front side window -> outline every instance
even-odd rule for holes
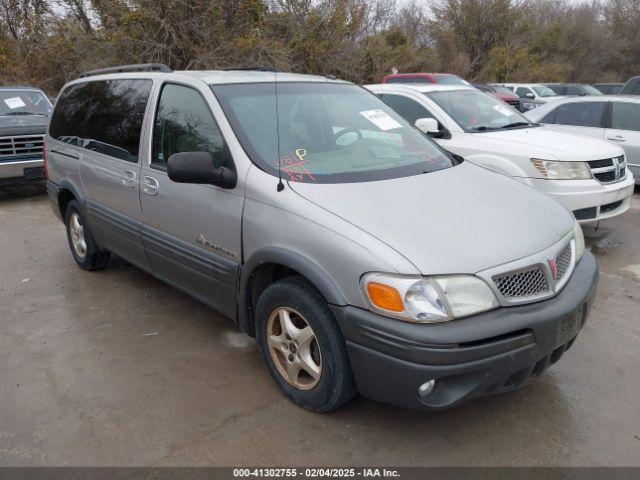
[[[438,146],[415,129],[376,96],[355,85],[335,83],[285,82],[276,84],[266,83],[215,85],[211,87],[221,104],[238,138],[254,163],[267,172],[275,176],[280,168],[284,178],[290,181],[312,183],[339,183],[373,181],[427,173],[453,166],[452,159]]]
[[[173,84],[166,84],[162,89],[158,104],[154,126],[152,156],[151,165],[164,170],[169,157],[175,153],[188,152],[209,152],[213,154],[215,166],[232,166],[224,165],[223,158],[230,158],[226,155],[222,155],[225,144],[221,133],[208,106],[199,92],[189,87]]]
[[[51,103],[42,92],[35,90],[26,90],[18,89],[14,90],[0,89],[0,116],[37,115],[43,115],[47,116],[51,115],[52,109]]]
[[[527,127],[532,125],[526,117],[508,105],[492,96],[485,94],[474,89],[445,91],[424,93],[441,108],[466,132],[476,132],[493,131],[503,129]]]
[[[527,88],[525,87],[519,87],[518,89],[517,87],[516,94],[521,98],[528,98],[527,95],[528,94],[533,95],[533,92]]]
[[[435,118],[433,114],[428,110],[416,101],[405,96],[392,94],[383,94],[379,97],[406,120],[412,124],[415,124],[416,119],[425,118]]]
[[[52,137],[70,144],[130,162],[137,162],[143,119],[152,84],[151,80],[127,80],[90,81],[74,84],[66,88],[61,94],[52,117],[49,132]]]
[[[611,128],[615,129],[636,131],[640,131],[640,103],[620,102],[613,102],[612,109],[612,123]]]
[[[560,105],[557,110],[555,124],[588,127],[592,127],[603,128],[602,120],[606,104],[605,102],[573,102]]]

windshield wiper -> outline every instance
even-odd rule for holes
[[[33,115],[48,116],[47,114],[42,113],[22,112],[6,112],[8,113],[4,113],[3,116],[12,116],[29,115],[29,116]]]
[[[514,122],[498,127],[501,129],[505,129],[518,127],[523,126],[534,126],[538,125],[533,123],[520,121],[518,122]]]
[[[494,127],[484,126],[480,126],[478,127],[471,127],[472,130],[477,131],[489,131],[496,130],[502,127]]]

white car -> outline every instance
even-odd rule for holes
[[[519,112],[500,101],[471,87],[431,85],[398,85],[380,84],[365,87],[380,97],[406,119],[431,136],[445,149],[471,162],[510,176],[551,196],[570,210],[581,223],[594,223],[620,214],[628,210],[634,186],[633,175],[626,168],[624,152],[620,147],[606,142],[532,123]]]
[[[537,111],[528,112],[526,116],[533,121],[551,125],[561,131],[570,131],[609,141],[618,145],[623,148],[626,154],[627,166],[633,173],[636,184],[640,184],[640,97],[624,96],[610,96],[569,98],[553,104],[543,106]]]

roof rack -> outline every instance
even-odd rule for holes
[[[272,72],[277,72],[277,70],[276,69],[271,67],[252,66],[250,67],[237,67],[225,68],[224,71],[251,71]]]
[[[150,63],[146,64],[137,64],[117,66],[93,70],[82,73],[78,78],[82,78],[104,74],[114,73],[137,72],[156,72],[171,73],[173,70],[166,65],[158,63]]]

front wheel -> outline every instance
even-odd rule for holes
[[[342,405],[356,394],[347,353],[345,341],[322,295],[303,278],[295,276],[283,279],[270,286],[260,295],[256,309],[257,337],[263,358],[272,376],[280,388],[292,401],[306,409],[318,412],[330,411]]]

